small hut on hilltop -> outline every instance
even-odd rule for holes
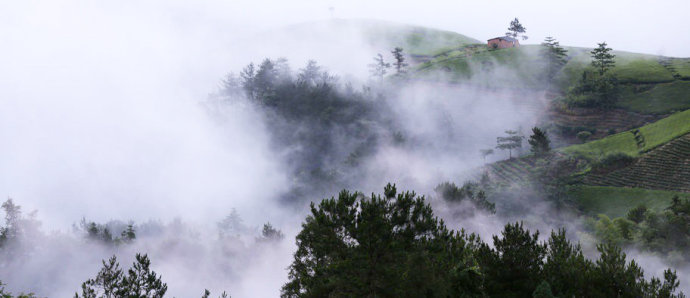
[[[499,37],[493,38],[488,40],[487,45],[489,48],[498,49],[504,48],[519,47],[520,45],[518,40],[514,38],[505,36],[501,37]]]

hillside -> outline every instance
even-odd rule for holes
[[[471,44],[476,44],[480,41],[455,32],[425,27],[384,21],[363,19],[336,19],[332,20],[297,24],[287,27],[288,31],[299,37],[317,36],[325,40],[337,40],[337,37],[347,37],[358,36],[367,44],[383,52],[389,51],[395,47],[402,47],[406,53],[414,57],[418,56],[423,57],[434,54],[440,50],[461,47]]]
[[[690,132],[690,110],[677,113],[653,123],[640,127],[638,133],[643,142],[639,143],[636,139],[636,133],[629,131],[621,132],[603,139],[593,141],[583,144],[575,145],[560,149],[560,151],[570,154],[577,154],[591,158],[599,158],[606,154],[618,152],[633,156],[638,156],[643,152],[648,151],[686,134]]]
[[[643,155],[633,164],[627,167],[603,174],[588,174],[583,182],[590,185],[603,186],[629,187],[662,190],[668,190],[682,192],[690,192],[690,133],[689,133],[670,142]]]

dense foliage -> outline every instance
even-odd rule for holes
[[[612,49],[606,47],[606,43],[600,43],[598,47],[591,51],[592,60],[591,65],[594,70],[585,70],[582,74],[581,78],[577,84],[570,89],[566,99],[566,103],[572,106],[592,108],[609,109],[615,106],[619,98],[621,92],[620,90],[617,76],[608,71],[615,67],[615,55],[611,54]]]
[[[448,182],[444,182],[436,186],[435,190],[443,200],[453,203],[469,202],[479,209],[488,211],[495,214],[495,204],[487,200],[487,192],[483,189],[479,183],[473,182],[465,182],[462,187],[455,186],[455,183]]]
[[[257,66],[251,64],[244,68],[238,77],[231,75],[225,80],[221,93],[221,97],[234,101],[244,98],[259,106],[266,115],[265,120],[269,130],[273,135],[274,145],[286,153],[297,187],[308,188],[334,184],[336,180],[341,185],[347,185],[343,177],[365,157],[373,152],[383,133],[389,131],[389,121],[386,113],[389,109],[383,106],[380,95],[375,95],[367,88],[357,92],[350,84],[341,85],[336,77],[324,70],[313,61],[308,62],[306,66],[294,74],[285,59],[272,60],[267,59]],[[375,75],[382,77],[390,65],[380,57],[375,62]],[[403,72],[406,65],[401,50],[395,64],[396,71]],[[294,198],[302,197],[296,194]]]
[[[572,244],[565,236],[565,230],[553,231],[546,242],[539,242],[539,232],[532,233],[520,223],[508,224],[501,234],[493,237],[493,248],[481,241],[477,235],[447,229],[443,221],[435,217],[430,206],[413,192],[398,193],[395,186],[387,185],[382,195],[365,196],[343,190],[337,198],[325,199],[318,206],[312,203],[311,212],[296,239],[298,249],[290,267],[289,282],[283,286],[283,297],[367,296],[392,297],[526,297],[550,294],[561,297],[682,297],[682,293],[675,294],[680,282],[674,271],[666,270],[663,281],[656,278],[646,280],[641,269],[634,260],[629,262],[621,249],[612,244],[598,245],[599,259],[592,261],[585,258],[579,245]]]
[[[600,240],[615,243],[619,245],[629,245],[645,250],[660,253],[667,256],[674,262],[689,262],[690,258],[686,253],[690,248],[690,200],[682,200],[676,196],[671,200],[671,204],[662,211],[656,211],[649,209],[642,205],[630,210],[626,216],[612,219],[604,215],[600,215],[598,220],[591,222],[590,226],[594,233]]]

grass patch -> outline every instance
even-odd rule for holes
[[[690,109],[690,81],[675,81],[673,82],[654,85],[651,89],[637,93],[633,91],[634,87],[629,87],[625,88],[619,102],[620,107],[630,110],[643,113],[667,113],[672,111]]]
[[[672,61],[671,65],[674,67],[676,71],[682,78],[687,80],[690,79],[690,58],[677,58],[670,61]]]
[[[616,59],[616,67],[612,70],[618,77],[619,81],[623,83],[655,83],[670,82],[674,80],[673,75],[670,71],[658,63],[657,59],[641,58],[643,59],[625,56],[624,56]]]
[[[475,44],[481,42],[477,40],[454,32],[417,26],[413,26],[380,21],[364,20],[360,20],[358,25],[363,26],[366,36],[374,45],[382,42],[394,46],[402,47],[406,53],[413,55],[421,55],[428,56],[436,54],[441,51],[464,46],[470,44]],[[356,21],[348,21],[352,23]],[[390,51],[391,49],[385,49]]]
[[[527,45],[516,48],[511,48],[492,50],[483,45],[471,45],[444,52],[427,63],[419,65],[415,70],[415,75],[424,78],[439,72],[444,74],[446,79],[453,81],[459,81],[473,79],[473,83],[499,87],[515,87],[520,88],[529,87],[538,88],[541,71],[538,61],[538,54],[539,46]]]
[[[589,215],[594,216],[598,214],[605,214],[611,218],[616,217],[625,216],[629,210],[641,204],[645,205],[647,208],[659,211],[669,206],[672,196],[677,195],[682,198],[690,198],[690,194],[668,191],[643,189],[639,188],[612,187],[606,186],[578,186],[572,188],[569,193],[577,204],[581,211]]]
[[[640,133],[645,137],[645,145],[641,151],[647,151],[664,144],[680,136],[690,133],[690,110],[676,113],[670,116],[653,123],[644,126],[640,128]],[[638,156],[640,151],[632,133],[626,131],[602,139],[589,142],[584,144],[574,145],[559,149],[559,151],[570,154],[580,154],[592,158],[597,158],[605,155],[609,153],[621,152],[633,156]]]

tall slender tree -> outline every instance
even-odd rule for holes
[[[550,141],[545,131],[535,126],[532,130],[533,134],[530,137],[528,141],[531,147],[531,152],[536,156],[541,156],[548,153],[551,150],[550,145]]]
[[[374,77],[378,77],[381,82],[391,66],[391,64],[386,62],[385,61],[382,54],[378,53],[374,58],[374,62],[368,65],[370,70],[370,74]]]
[[[607,47],[606,41],[601,43],[598,43],[598,47],[594,49],[590,52],[593,59],[591,63],[593,67],[595,67],[598,71],[600,76],[602,76],[609,70],[615,66],[615,59],[614,61],[615,55],[611,54],[612,49]]]
[[[403,52],[403,48],[399,47],[397,47],[391,52],[393,55],[395,60],[394,65],[396,71],[396,75],[402,75],[406,73],[408,64],[405,61],[405,57]]]
[[[552,37],[546,37],[544,41],[541,45],[540,55],[543,60],[545,64],[545,76],[547,81],[552,80],[561,68],[566,64],[567,50],[561,47],[559,42]]]

